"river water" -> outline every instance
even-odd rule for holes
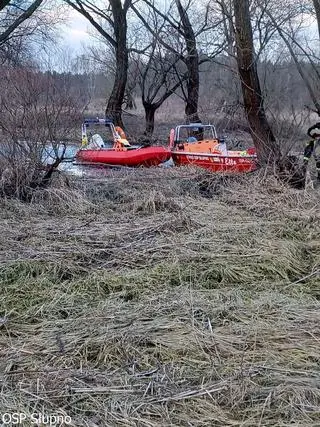
[[[128,167],[101,165],[102,164],[94,165],[86,165],[76,162],[75,157],[76,153],[79,148],[78,146],[68,146],[65,155],[66,160],[62,162],[59,166],[59,170],[63,171],[69,175],[81,177],[97,177],[101,178],[105,177],[112,176],[119,171],[129,171],[133,169]],[[160,168],[169,168],[174,166],[172,160],[170,160],[158,166]]]
[[[69,144],[71,145],[67,145],[66,151],[64,155],[65,159],[59,166],[59,170],[63,171],[69,175],[81,177],[93,177],[100,178],[107,177],[113,175],[119,171],[129,171],[133,168],[102,165],[101,164],[97,165],[86,165],[78,163],[75,159],[75,155],[79,149],[79,145]],[[55,154],[52,145],[47,145],[45,150],[43,154],[43,163],[48,164],[53,163],[55,159]],[[166,162],[159,166],[161,168],[174,166],[171,159],[167,162]],[[0,146],[0,156],[2,152],[4,157],[9,154],[5,146]],[[62,145],[59,149],[59,155],[63,155],[63,148]]]

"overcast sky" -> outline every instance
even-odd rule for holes
[[[73,50],[79,52],[81,49],[82,45],[87,43],[89,39],[88,30],[90,27],[90,23],[76,11],[72,10],[69,13],[69,22],[63,28],[63,34],[61,34],[62,38],[61,43],[62,44],[67,46]]]
[[[70,9],[68,16],[68,23],[64,26],[62,31],[60,44],[68,48],[74,54],[80,53],[84,44],[90,43],[90,38],[89,31],[92,31],[93,28],[89,22],[80,14],[76,10]],[[306,30],[309,36],[317,37],[318,35],[316,22],[313,18],[309,23],[308,29]]]

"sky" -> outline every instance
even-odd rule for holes
[[[71,49],[76,53],[80,52],[83,45],[88,44],[90,37],[88,33],[90,26],[86,18],[85,18],[75,10],[71,10],[69,13],[69,18],[67,24],[63,26],[62,30],[61,39],[61,44],[67,46]]]
[[[66,47],[74,56],[81,53],[83,47],[87,44],[92,43],[89,32],[92,31],[92,27],[88,21],[79,13],[75,10],[71,9],[68,14],[68,18],[65,25],[62,28],[60,43],[61,47]],[[314,34],[316,38],[318,35],[316,22],[314,20],[309,22],[308,28],[306,31],[309,36]]]

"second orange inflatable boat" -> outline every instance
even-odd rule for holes
[[[157,166],[162,163],[170,159],[172,153],[167,148],[158,146],[148,147],[135,147],[130,145],[126,138],[124,131],[120,127],[115,127],[110,119],[86,119],[82,126],[82,146],[76,155],[76,160],[82,163],[112,165],[112,166],[145,167]],[[99,125],[99,133],[88,132],[88,127]]]
[[[171,130],[169,146],[174,164],[179,166],[186,165],[193,165],[208,169],[214,172],[219,172],[238,173],[251,172],[257,168],[257,156],[254,148],[242,151],[228,150],[224,141],[218,139],[214,126],[210,124],[206,125],[199,123],[180,125]]]

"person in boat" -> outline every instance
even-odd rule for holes
[[[126,139],[120,138],[118,140],[117,138],[116,144],[122,147],[127,147],[125,148],[131,147],[131,145]]]
[[[119,138],[127,140],[127,139],[126,135],[124,131],[120,126],[117,126],[116,125],[115,130],[119,136]]]
[[[104,148],[105,146],[103,139],[100,134],[94,134],[90,139],[90,141],[88,147],[88,148],[93,149],[95,149]]]
[[[116,134],[116,138],[114,146],[115,149],[118,149],[123,150],[121,149],[126,149],[129,147],[131,147],[131,145],[128,141],[125,133],[121,127],[120,126],[116,126],[115,128]]]
[[[203,130],[201,127],[194,127],[192,130],[192,135],[195,139],[196,137],[196,141],[202,141],[204,137]]]
[[[220,138],[218,143],[217,145],[217,149],[221,154],[223,156],[227,156],[228,154],[227,146],[224,138],[222,138],[224,137]]]
[[[187,142],[189,143],[193,143],[197,142],[197,138],[194,136],[190,136],[187,138]]]
[[[122,128],[118,126],[116,126],[115,129],[116,132],[115,137],[113,148],[114,149],[118,151],[126,151],[131,145],[128,141],[124,132]]]
[[[190,129],[188,133],[190,133],[189,134],[186,141],[188,142],[186,143],[195,143],[203,140],[203,130],[199,127],[195,126]]]
[[[304,152],[304,160],[305,164],[309,164],[308,163],[313,154],[313,156],[315,160],[317,173],[317,180],[320,181],[320,122],[319,122],[309,128],[307,132],[308,136],[312,138],[307,144],[305,147]]]

